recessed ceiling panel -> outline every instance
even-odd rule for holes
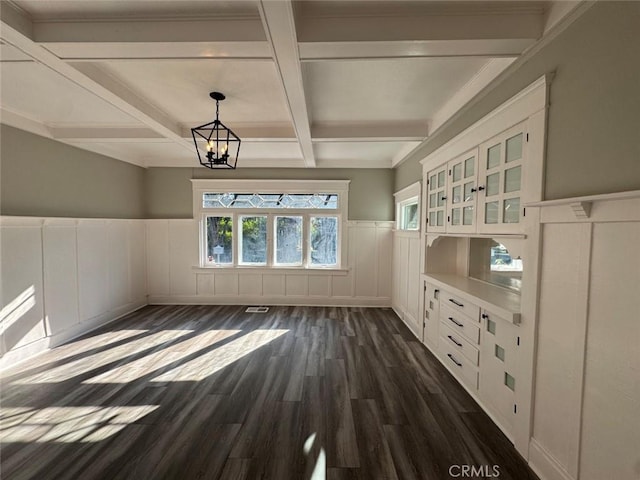
[[[45,0],[19,0],[15,2],[37,20],[45,18],[50,19],[122,18],[143,17],[163,17],[193,15],[258,15],[257,2],[240,0],[183,0],[179,1],[145,0]]]
[[[239,164],[244,159],[302,159],[302,154],[298,142],[242,142],[241,147]]]
[[[117,78],[141,96],[164,111],[172,118],[183,124],[192,126],[211,121],[215,118],[215,102],[209,96],[210,91],[220,91],[228,97],[220,103],[220,120],[233,130],[233,122],[250,123],[289,122],[290,118],[281,85],[276,73],[276,69],[272,61],[208,60],[156,60],[134,61],[112,61],[101,63],[103,69]]]
[[[370,121],[385,121],[429,120],[446,101],[469,81],[487,62],[486,58],[413,58],[376,60],[307,62],[303,64],[303,74],[313,122]]]
[[[314,144],[314,153],[317,160],[321,162],[340,162],[344,162],[344,167],[356,166],[360,167],[364,166],[368,163],[377,168],[383,166],[390,168],[392,159],[398,152],[406,147],[406,142],[325,142]]]
[[[110,104],[60,75],[38,63],[32,62],[3,62],[2,71],[0,104],[15,113],[46,124],[79,124],[88,126],[97,125],[116,125],[138,126],[139,122]]]

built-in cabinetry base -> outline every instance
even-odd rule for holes
[[[518,362],[520,306],[519,294],[466,277],[440,275],[423,275],[425,299],[425,318],[423,335],[424,343],[485,410],[508,437],[512,440],[514,417],[518,414],[515,393],[517,388]]]

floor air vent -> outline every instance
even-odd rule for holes
[[[268,312],[269,308],[270,307],[248,307],[245,311],[245,312],[250,313],[264,313]]]

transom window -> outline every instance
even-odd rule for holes
[[[340,268],[343,262],[341,256],[344,249],[342,231],[346,216],[348,181],[193,180],[194,212],[201,220],[200,250],[201,266],[208,267]]]
[[[338,194],[332,193],[300,194],[280,193],[203,193],[203,208],[254,208],[301,209],[338,209]]]

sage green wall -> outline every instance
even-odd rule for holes
[[[545,73],[555,71],[551,89],[547,142],[546,187],[545,199],[550,199],[640,189],[640,2],[597,2],[555,39],[526,62],[477,103],[464,111],[460,117],[435,135],[415,154],[397,168],[395,183],[396,191],[422,178],[420,160]]]
[[[145,208],[145,169],[104,156],[83,150],[21,130],[2,125],[0,129],[0,215],[58,217],[145,218]]]
[[[208,170],[204,168],[148,168],[146,186],[149,218],[192,218],[192,192],[190,179],[195,178],[271,179],[328,180],[350,180],[348,215],[350,220],[393,220],[394,216],[393,190],[394,184],[394,171],[390,169],[289,169],[267,168],[240,168],[234,171],[228,170]]]

